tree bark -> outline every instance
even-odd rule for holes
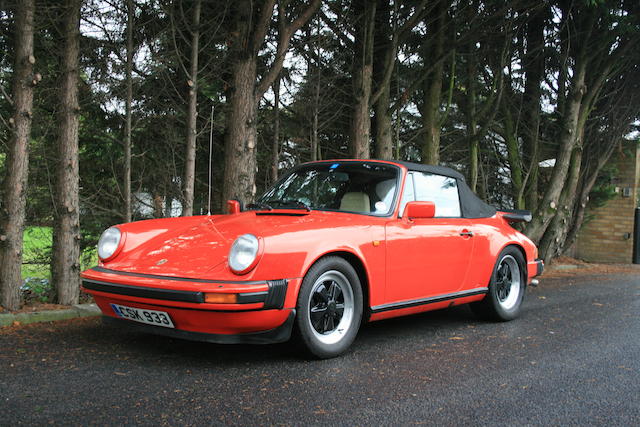
[[[266,38],[276,0],[264,0],[257,9],[251,0],[239,0],[234,3],[235,21],[230,41],[231,47],[232,69],[231,86],[228,96],[229,109],[225,141],[225,166],[222,197],[222,209],[226,209],[226,200],[235,198],[244,203],[251,201],[256,194],[255,177],[256,173],[257,111],[259,101],[280,73],[293,34],[307,22],[320,6],[320,0],[312,0],[297,18],[283,28],[279,33],[276,55],[271,65],[261,79],[257,82],[257,72],[258,54]]]
[[[189,216],[193,215],[196,158],[197,116],[198,67],[199,49],[200,19],[201,9],[201,0],[196,0],[193,10],[192,21],[192,32],[190,62],[190,74],[188,77],[188,84],[189,88],[188,93],[187,130],[184,184],[183,216]]]
[[[474,193],[477,189],[478,177],[479,147],[479,142],[477,125],[476,102],[476,73],[475,42],[473,46],[469,45],[469,55],[467,59],[467,94],[466,99],[467,109],[466,113],[467,117],[467,135],[469,150],[469,186]]]
[[[273,85],[274,97],[274,112],[273,110],[274,117],[272,151],[271,182],[274,183],[278,180],[279,153],[280,149],[280,85],[281,79],[278,75]]]
[[[538,197],[539,146],[541,87],[541,82],[544,77],[545,65],[544,33],[546,18],[548,12],[546,4],[542,3],[539,7],[532,12],[532,16],[527,25],[526,37],[527,43],[527,50],[523,66],[526,77],[523,104],[524,102],[524,123],[522,136],[524,149],[525,163],[528,167],[528,174],[525,199],[527,209],[533,211],[537,210]]]
[[[566,178],[571,164],[571,157],[576,141],[579,119],[583,96],[586,90],[585,85],[586,62],[582,57],[575,66],[569,97],[566,102],[566,113],[562,120],[562,126],[556,160],[544,197],[532,220],[526,228],[526,234],[535,242],[539,242],[556,212],[561,192],[565,185]]]
[[[154,215],[153,213],[154,218],[162,218],[163,216],[163,204],[164,200],[162,196],[158,193],[154,191],[153,200],[153,209]]]
[[[375,158],[380,159],[391,159],[393,147],[392,122],[390,105],[391,93],[391,86],[387,79],[388,67],[395,67],[396,51],[392,37],[392,33],[395,29],[390,28],[391,8],[388,0],[378,0],[378,4],[375,19],[375,32],[374,36],[375,48],[373,55],[373,75],[378,94],[374,102]]]
[[[26,193],[28,184],[29,140],[31,132],[33,97],[33,83],[38,81],[33,77],[33,67],[35,60],[33,52],[34,14],[34,0],[25,0],[15,9],[15,49],[13,87],[13,136],[7,152],[6,162],[7,168],[4,183],[4,199],[0,204],[0,288],[2,292],[2,306],[8,310],[18,310],[21,302],[20,297],[23,235],[25,220]]]
[[[132,211],[131,204],[132,200],[131,189],[131,157],[132,135],[132,100],[133,96],[132,83],[132,73],[134,49],[133,44],[134,8],[133,0],[127,0],[127,31],[126,54],[126,85],[125,120],[124,167],[124,222],[131,222],[132,218]]]
[[[314,102],[313,106],[312,119],[311,140],[310,149],[311,153],[310,160],[314,161],[318,160],[319,140],[319,115],[320,93],[320,70],[319,66],[316,66],[316,80],[314,84]]]
[[[223,200],[237,199],[245,203],[251,201],[254,197],[256,192],[255,179],[256,169],[257,113],[257,103],[254,96],[257,60],[253,55],[236,62],[233,72],[233,78],[232,82],[233,90],[230,100],[230,107],[225,148],[225,168]]]
[[[392,116],[395,109],[390,105],[391,97],[391,84],[393,73],[396,67],[398,48],[400,44],[411,32],[414,27],[422,20],[428,0],[423,0],[413,5],[413,12],[409,14],[403,24],[399,26],[398,18],[401,13],[398,2],[392,3],[388,0],[377,0],[377,7],[375,15],[375,24],[373,58],[373,81],[375,90],[371,94],[370,101],[374,108],[375,126],[375,157],[381,159],[391,159],[393,155],[393,133]],[[412,8],[409,4],[404,8]],[[393,9],[393,16],[390,14]]]
[[[574,60],[561,65],[560,74],[571,74],[571,81],[568,93],[565,99],[562,92],[558,94],[558,108],[560,116],[559,141],[555,164],[546,190],[532,221],[526,228],[527,235],[536,242],[540,241],[557,212],[559,200],[563,189],[569,185],[567,178],[572,163],[571,158],[575,146],[582,148],[585,125],[591,111],[597,99],[603,84],[610,76],[615,56],[624,51],[626,44],[620,43],[614,48],[610,43],[610,39],[604,38],[604,43],[598,47],[609,53],[609,61],[598,61],[602,54],[593,44],[600,39],[598,25],[601,9],[594,7],[578,8],[573,14],[563,8],[563,21],[572,20],[575,27],[573,38],[579,37],[580,43],[574,43],[569,38],[569,32],[565,31],[561,32],[561,46],[569,45],[566,57]],[[587,73],[591,77],[587,86]],[[563,29],[566,30],[566,22],[563,22]]]
[[[516,209],[524,209],[523,190],[523,174],[522,161],[518,141],[517,132],[511,112],[508,98],[506,96],[502,103],[504,122],[504,134],[503,136],[507,150],[507,158],[511,177],[513,198]]]
[[[423,89],[424,99],[421,111],[424,136],[422,150],[422,163],[437,165],[440,159],[440,136],[441,130],[440,115],[441,97],[443,77],[443,62],[439,60],[429,73],[429,76],[425,79]],[[447,10],[444,0],[438,0],[429,15],[429,20],[433,29],[429,34],[429,41],[425,50],[423,59],[425,68],[431,67],[427,62],[427,58],[441,58],[444,52],[445,30]]]
[[[582,159],[582,147],[578,144],[574,149],[571,156],[569,170],[566,183],[562,190],[559,202],[560,205],[557,211],[546,230],[539,244],[539,253],[541,258],[548,262],[557,255],[559,249],[564,246],[564,242],[571,225],[571,215],[574,209],[574,204],[576,200],[575,195],[580,175]]]
[[[55,188],[53,252],[51,269],[53,281],[57,290],[57,299],[60,304],[70,305],[78,303],[80,279],[79,248],[80,235],[79,222],[79,189],[78,144],[79,116],[78,91],[79,66],[78,62],[80,33],[79,29],[81,0],[67,0],[64,4],[62,33],[64,38],[61,62],[62,76],[60,88],[59,129],[57,148],[58,153],[57,178]]]
[[[354,158],[362,158],[366,159],[370,157],[370,130],[371,126],[370,109],[373,69],[373,55],[376,2],[367,0],[355,0],[357,17],[354,66],[352,79],[354,100],[350,134],[350,155]]]
[[[393,131],[392,114],[389,107],[390,97],[390,87],[383,88],[377,101],[374,106],[375,122],[375,158],[388,160],[393,158]]]

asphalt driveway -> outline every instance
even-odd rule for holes
[[[589,425],[640,425],[640,275],[622,274],[576,278],[543,279],[539,288],[529,288],[522,318],[508,323],[478,322],[466,307],[374,323],[363,327],[350,354],[326,361],[302,360],[290,345],[254,346],[227,346],[182,341],[136,333],[104,325],[96,318],[0,329],[0,425],[27,424],[119,424],[360,425],[441,424],[452,425],[511,425],[534,424]]]

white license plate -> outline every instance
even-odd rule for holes
[[[119,305],[120,304],[110,304],[115,314],[122,318],[147,324],[169,328],[175,328],[175,327],[168,313],[164,312],[137,308]]]

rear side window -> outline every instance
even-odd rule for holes
[[[460,217],[461,213],[457,182],[454,178],[433,174],[417,172],[412,172],[415,189],[415,201],[431,201],[435,203],[435,217]]]

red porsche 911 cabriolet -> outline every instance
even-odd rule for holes
[[[189,339],[220,343],[270,343],[288,341],[293,332],[311,355],[322,358],[334,357],[346,351],[354,340],[361,323],[470,303],[475,312],[491,319],[507,321],[520,313],[526,286],[544,269],[534,244],[509,223],[531,219],[527,211],[497,211],[474,195],[458,172],[445,167],[390,161],[362,160],[316,161],[295,167],[261,197],[241,210],[237,201],[229,201],[230,214],[147,220],[114,226],[105,231],[98,242],[99,265],[82,273],[82,288],[93,296],[106,320],[139,327],[148,332]]]

